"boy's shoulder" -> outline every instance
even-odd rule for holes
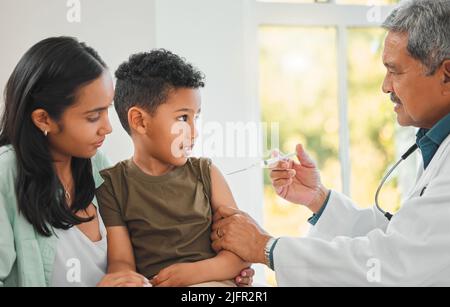
[[[111,167],[106,168],[100,171],[100,174],[104,181],[108,184],[122,182],[127,176],[127,170],[129,167],[130,160],[119,161],[118,163]]]
[[[128,167],[129,161],[130,160],[123,160],[112,166],[106,168],[101,171],[100,170],[100,174],[105,175],[117,173],[119,173],[126,169]]]
[[[200,176],[203,177],[209,181],[210,181],[210,171],[212,163],[212,161],[210,158],[200,157],[189,157],[187,163],[195,174]]]
[[[210,158],[202,157],[190,157],[189,156],[187,164],[188,163],[197,167],[203,167],[205,166],[210,167],[212,163],[211,159]]]

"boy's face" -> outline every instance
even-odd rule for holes
[[[201,108],[201,98],[199,89],[181,88],[177,88],[169,93],[167,101],[163,104],[159,106],[153,116],[147,114],[148,123],[144,146],[147,153],[164,163],[180,166],[185,164],[192,150],[198,135],[196,124]]]

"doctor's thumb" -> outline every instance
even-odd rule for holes
[[[309,168],[315,167],[315,164],[308,154],[304,149],[302,144],[298,144],[296,147],[297,158],[301,164],[302,165],[306,167],[311,167]]]

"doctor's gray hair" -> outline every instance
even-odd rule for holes
[[[382,26],[388,30],[394,32],[400,32],[408,34],[408,44],[407,49],[411,56],[422,62],[426,66],[429,75],[433,75],[439,67],[446,59],[450,59],[450,0],[405,0],[394,9],[384,22]]]

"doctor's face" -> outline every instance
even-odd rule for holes
[[[444,68],[442,67],[433,75],[428,75],[428,71],[424,64],[410,55],[407,49],[408,41],[408,35],[404,33],[393,32],[389,32],[385,40],[385,46],[383,54],[383,61],[387,71],[382,88],[384,92],[391,95],[392,100],[399,124],[403,126],[413,126],[423,128],[430,128],[436,124],[441,118],[447,114],[449,110],[448,99],[443,93],[443,85],[445,79]]]

